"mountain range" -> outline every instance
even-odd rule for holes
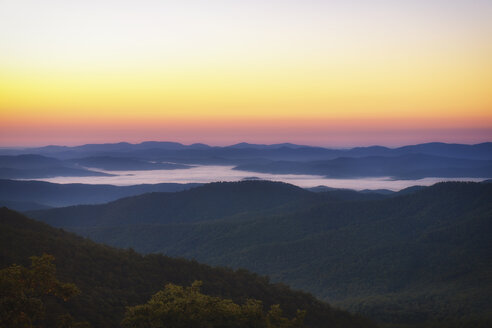
[[[48,146],[36,148],[6,148],[0,149],[1,155],[37,154],[61,159],[97,156],[107,156],[124,155],[121,157],[135,157],[139,158],[161,156],[174,156],[186,158],[195,157],[199,158],[216,156],[226,158],[241,158],[242,156],[264,158],[275,160],[284,160],[304,158],[304,160],[320,160],[333,159],[339,157],[395,156],[399,156],[407,154],[423,154],[454,158],[463,158],[481,160],[492,160],[492,143],[488,142],[474,145],[440,143],[436,142],[392,148],[380,146],[358,147],[343,149],[335,149],[286,143],[267,145],[243,143],[223,147],[200,144],[185,145],[175,142],[166,142],[149,141],[136,144],[132,144],[125,142],[109,144],[91,144],[70,147],[66,146]]]
[[[270,153],[272,157],[287,156],[286,154],[294,154],[298,157],[303,154],[311,159],[332,159],[338,157],[392,156],[398,156],[408,154],[423,154],[455,158],[482,159],[492,159],[492,142],[487,142],[475,145],[455,144],[449,144],[436,142],[392,148],[380,146],[358,147],[343,149],[335,149],[286,143],[267,145],[243,143],[223,147],[198,144],[185,145],[175,142],[146,141],[138,144],[133,144],[125,142],[102,144],[91,144],[70,147],[66,146],[48,146],[36,148],[6,148],[0,149],[1,155],[38,154],[58,158],[72,158],[94,156],[100,156],[106,154],[129,154],[134,153],[144,155],[146,150],[151,156],[152,152],[195,151],[210,152],[216,155],[225,154],[240,155],[242,150],[253,154]]]
[[[118,327],[124,307],[143,303],[167,281],[187,286],[194,280],[205,280],[205,291],[241,303],[248,297],[260,299],[267,305],[278,303],[292,316],[296,309],[306,308],[311,314],[307,322],[310,327],[321,327],[326,322],[342,327],[372,326],[371,322],[332,308],[309,295],[290,291],[284,284],[309,292],[326,302],[374,320],[384,327],[490,327],[492,323],[489,301],[492,294],[492,224],[492,143],[469,145],[434,143],[392,148],[378,146],[336,149],[289,144],[260,145],[244,143],[223,147],[214,147],[203,144],[184,145],[171,142],[146,142],[139,144],[98,144],[69,147],[52,146],[24,149],[0,149],[0,205],[19,210],[28,216],[49,224],[55,229],[6,209],[0,210],[2,267],[15,263],[25,264],[29,256],[47,252],[60,259],[60,274],[82,286],[86,295],[67,305],[50,303],[54,313],[63,308],[98,327]],[[415,185],[397,192],[383,189],[358,191],[321,186],[305,189],[286,183],[260,180],[261,173],[313,175],[326,178],[416,180],[426,178],[476,179],[482,183],[446,182],[427,187]],[[97,182],[97,177],[107,177],[114,182],[135,175],[124,181],[138,181],[139,175],[180,177],[202,165],[223,165],[251,175],[240,182],[142,184],[127,186],[52,183],[26,180],[60,177],[86,177],[86,181]],[[61,230],[65,229],[109,246],[100,245]],[[275,284],[248,272],[244,269],[269,276]],[[226,266],[233,269],[214,269],[206,265]],[[165,256],[189,259],[174,260]]]
[[[263,181],[245,181],[234,183],[215,183],[176,193],[153,193],[122,199],[104,205],[78,206],[27,212],[34,218],[117,247],[130,247],[142,253],[161,253],[195,259],[205,263],[248,269],[271,277],[274,281],[288,283],[344,308],[363,314],[390,325],[400,324],[421,327],[440,323],[441,327],[466,326],[474,327],[479,323],[490,324],[492,319],[488,301],[492,292],[492,245],[489,237],[492,232],[492,185],[483,183],[440,183],[430,187],[410,189],[388,195],[369,194],[341,191],[311,192],[288,184]]]
[[[278,174],[301,174],[318,175],[330,178],[387,177],[395,179],[417,179],[429,177],[458,178],[492,178],[492,143],[485,143],[474,145],[431,143],[395,148],[377,146],[346,149],[334,149],[290,144],[262,145],[242,143],[225,147],[213,147],[202,144],[184,145],[172,142],[146,142],[138,144],[121,143],[113,144],[99,144],[70,147],[60,146],[20,149],[0,149],[0,179],[36,179],[60,176],[105,176],[118,174],[117,171],[145,170],[167,170],[191,168],[195,165],[228,165],[237,170]]]

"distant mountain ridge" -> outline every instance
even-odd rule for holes
[[[126,197],[152,192],[172,192],[181,191],[202,185],[197,183],[179,184],[175,183],[147,184],[127,186],[100,185],[78,184],[58,184],[40,181],[27,181],[5,180],[0,179],[0,206],[15,205],[15,202],[27,202],[36,203],[41,206],[56,207],[84,204],[96,204],[105,203]],[[21,204],[17,203],[18,207],[11,207],[18,210],[26,210],[26,204]]]
[[[414,153],[390,157],[374,156],[353,158],[349,157],[341,157],[331,160],[302,162],[290,161],[276,161],[257,163],[241,164],[236,166],[234,170],[280,174],[305,174],[320,175],[330,178],[388,177],[396,179],[418,179],[428,177],[459,177],[487,177],[492,176],[492,160],[477,160],[458,158],[452,158]]]
[[[188,169],[195,165],[215,165],[232,166],[235,170],[276,174],[298,174],[319,175],[330,178],[390,177],[394,179],[449,178],[492,178],[492,142],[473,145],[431,143],[395,148],[376,146],[347,149],[332,149],[286,143],[267,145],[241,143],[224,147],[213,147],[203,144],[184,145],[172,142],[149,142],[137,144],[122,143],[110,144],[94,144],[71,147],[50,146],[38,148],[11,150],[0,150],[0,153],[9,154],[0,156],[0,178],[9,179],[29,179],[62,176],[98,176],[107,175],[104,171],[159,170]]]
[[[73,165],[61,160],[36,154],[24,154],[11,156],[7,155],[0,155],[0,179],[12,178],[17,179],[23,179],[46,178],[60,176],[110,176],[110,174],[94,171]]]
[[[231,152],[237,156],[244,150],[252,151],[252,154],[260,154],[273,151],[273,154],[266,157],[278,157],[282,155],[284,160],[290,154],[307,155],[309,159],[331,159],[342,156],[349,157],[382,156],[396,156],[406,154],[424,154],[447,157],[488,160],[492,159],[492,141],[473,145],[434,142],[393,148],[379,146],[357,147],[346,149],[327,148],[318,146],[298,145],[290,143],[282,143],[269,145],[242,143],[222,147],[196,143],[198,144],[185,145],[175,142],[146,141],[138,144],[133,144],[125,142],[108,144],[90,144],[70,147],[66,146],[49,146],[34,148],[0,149],[0,154],[12,155],[17,154],[43,154],[47,156],[66,159],[68,158],[110,155],[121,153],[131,153],[145,155],[146,151],[169,152],[169,156],[178,151],[194,151],[198,154],[205,151],[216,155],[227,154]]]

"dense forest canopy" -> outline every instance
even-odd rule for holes
[[[71,298],[68,302],[58,299],[50,299],[46,304],[46,314],[54,321],[61,315],[70,314],[75,322],[87,321],[94,327],[119,327],[124,317],[126,307],[144,304],[157,292],[170,283],[181,286],[190,286],[195,279],[203,282],[202,291],[206,295],[228,299],[241,306],[249,299],[262,301],[264,312],[277,303],[284,312],[284,316],[290,319],[294,318],[298,310],[306,310],[304,324],[308,327],[325,327],[329,325],[336,327],[376,327],[372,322],[364,318],[336,309],[306,293],[292,290],[284,284],[271,284],[268,278],[243,270],[234,270],[226,268],[214,268],[194,261],[157,255],[141,255],[130,249],[125,250],[94,243],[89,240],[33,220],[6,208],[0,208],[0,268],[8,268],[14,264],[28,266],[30,256],[40,256],[44,253],[52,254],[55,258],[58,279],[75,284],[80,289],[80,294]]]
[[[1,292],[0,305],[0,326],[12,328],[31,327],[86,327],[89,323],[81,322],[74,322],[73,318],[70,314],[66,313],[55,316],[51,314],[47,315],[47,307],[46,303],[49,302],[49,297],[55,297],[66,302],[71,298],[79,294],[80,290],[72,283],[64,283],[59,281],[56,276],[56,269],[53,263],[54,257],[46,253],[39,257],[35,256],[31,257],[32,265],[28,268],[14,264],[6,268],[0,270],[0,288]]]
[[[140,327],[159,328],[163,327],[184,328],[190,327],[199,328],[279,328],[303,328],[303,318],[307,312],[299,310],[293,320],[283,316],[279,305],[272,305],[268,312],[264,311],[261,301],[249,299],[242,305],[238,305],[231,300],[205,295],[200,292],[201,282],[195,280],[190,287],[183,287],[168,283],[163,290],[154,294],[148,302],[142,305],[127,308],[124,319],[122,323],[124,328],[136,328]]]

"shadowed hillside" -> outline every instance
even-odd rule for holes
[[[44,206],[53,207],[67,206],[81,204],[96,204],[109,202],[121,198],[152,192],[174,192],[184,190],[201,185],[196,183],[179,184],[175,183],[146,184],[127,186],[101,185],[81,184],[60,184],[38,181],[27,181],[5,180],[0,180],[0,199],[6,202],[0,204],[8,207],[14,202],[34,202]],[[24,207],[12,207],[19,210],[28,210]]]
[[[54,209],[46,212],[30,212],[37,218],[54,226],[73,227],[106,226],[141,224],[158,224],[199,221],[214,220],[251,211],[255,212],[269,210],[282,206],[292,207],[300,203],[319,200],[323,198],[322,194],[313,193],[298,187],[280,182],[258,181],[244,181],[229,183],[213,183],[176,193],[153,193],[121,199],[104,205],[78,206]]]
[[[58,313],[70,312],[78,321],[88,321],[95,327],[119,327],[126,307],[144,303],[167,283],[189,285],[195,280],[203,281],[203,293],[229,298],[241,304],[248,298],[262,300],[265,306],[278,304],[292,317],[297,309],[305,309],[307,313],[305,323],[311,327],[325,327],[329,325],[336,327],[375,327],[370,322],[342,311],[335,310],[325,303],[318,301],[309,294],[293,291],[284,285],[268,283],[268,279],[243,270],[234,271],[226,268],[215,268],[192,261],[171,258],[160,255],[140,255],[131,250],[123,250],[97,244],[88,240],[32,220],[5,208],[0,208],[0,268],[4,268],[14,263],[25,265],[29,262],[28,257],[45,253],[53,254],[60,279],[75,283],[82,292],[67,303],[54,301],[48,305],[48,314],[55,317]]]

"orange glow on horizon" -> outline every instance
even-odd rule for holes
[[[96,3],[65,0],[58,5],[29,0],[0,2],[0,145],[79,144],[89,142],[164,140],[226,144],[242,141],[266,143],[286,141],[321,145],[394,144],[414,143],[418,141],[446,141],[472,143],[492,140],[492,4],[433,0],[362,2],[353,5],[341,0],[304,2],[265,1],[229,2],[212,0],[205,2],[149,2],[102,0]]]
[[[201,120],[197,119],[137,120],[130,122],[121,119],[111,122],[82,120],[61,124],[57,122],[47,122],[40,127],[37,121],[9,122],[0,133],[1,146],[41,146],[50,144],[67,145],[78,145],[88,143],[100,143],[125,141],[135,143],[152,140],[161,141],[174,141],[189,144],[199,142],[214,145],[227,145],[240,142],[265,143],[279,143],[286,142],[331,147],[343,147],[369,145],[401,146],[407,144],[436,141],[460,143],[477,143],[490,140],[492,129],[487,121],[479,118],[466,120],[458,119],[434,119],[425,121],[413,119],[402,120],[390,119],[361,119],[337,120],[295,118],[267,119],[257,120],[249,118],[237,119],[218,118],[220,119]],[[66,136],[60,142],[60,135]],[[10,140],[8,136],[16,136]]]

